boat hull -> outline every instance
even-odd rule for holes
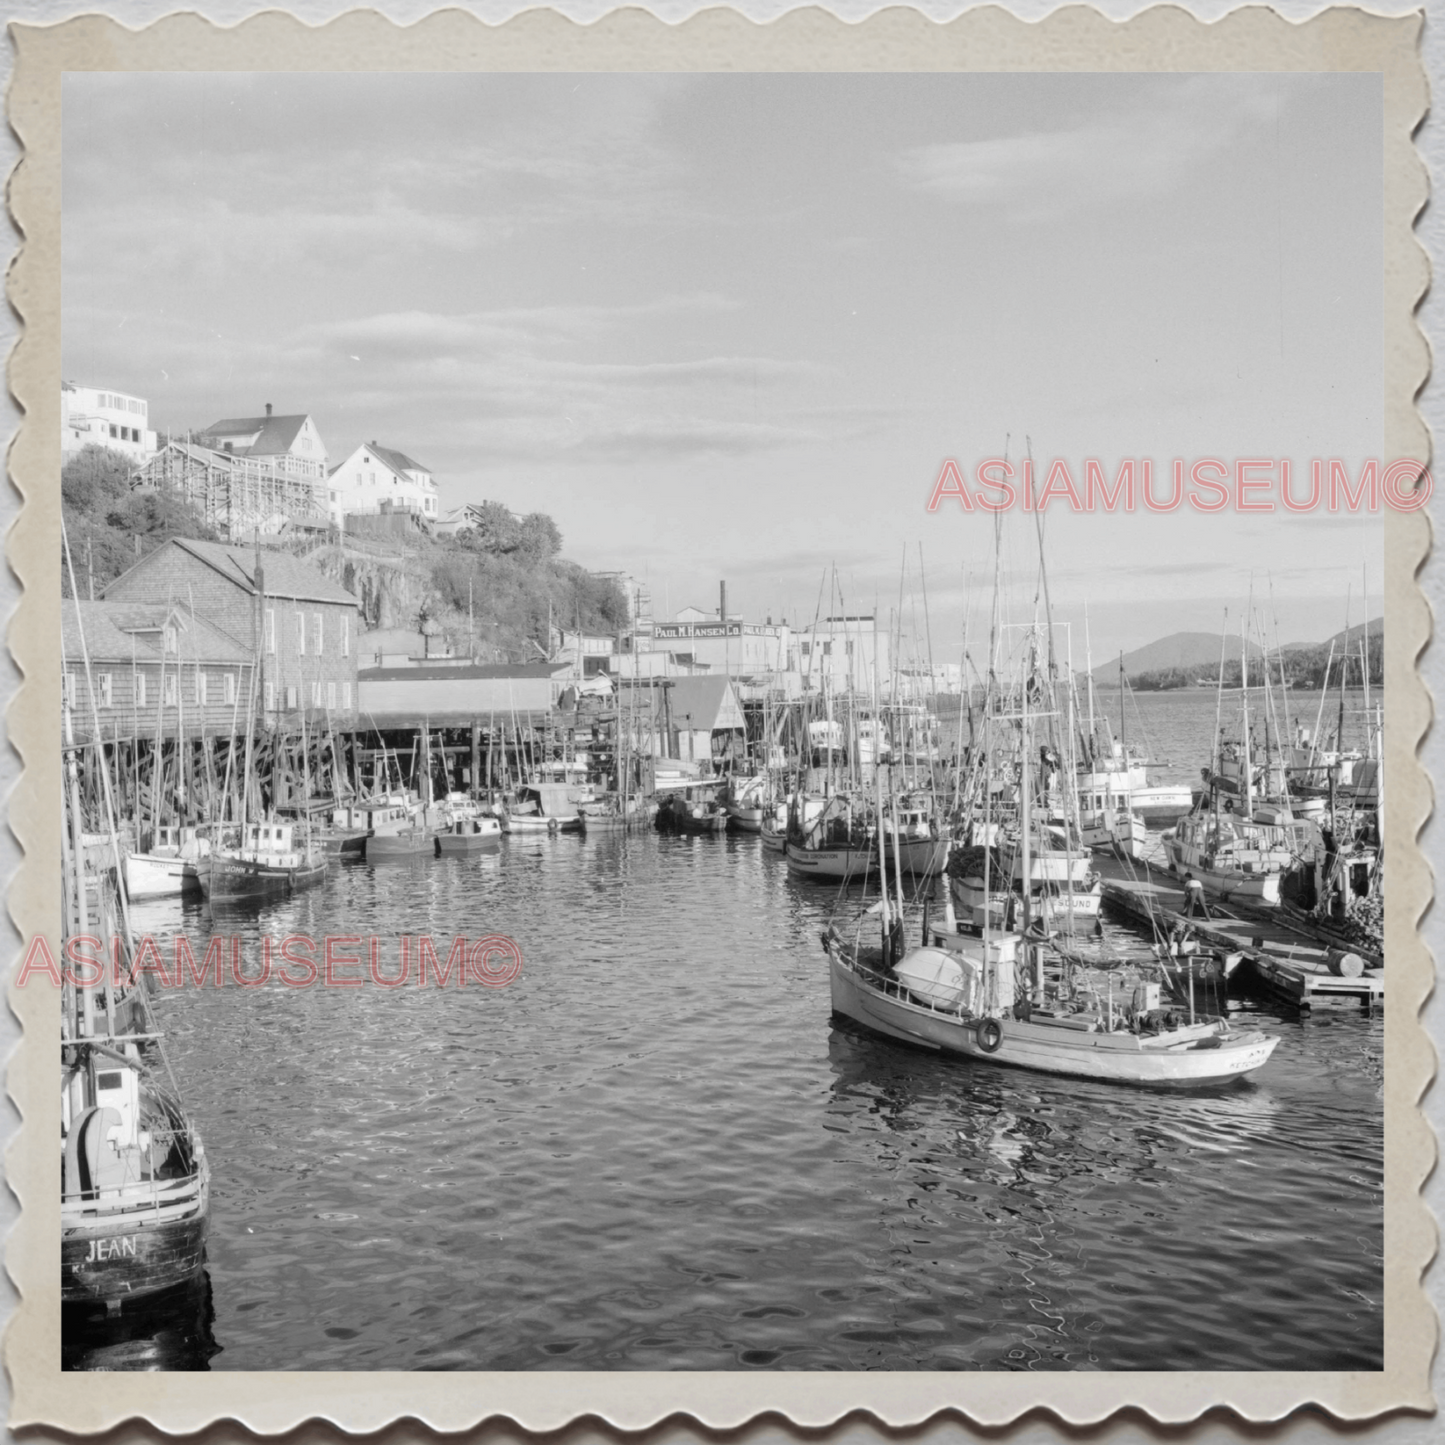
[[[326,876],[327,864],[324,858],[310,865],[288,867],[214,855],[198,869],[203,895],[211,902],[239,901],[287,896],[318,883]]]
[[[402,833],[388,834],[376,834],[367,840],[365,855],[368,861],[434,856],[437,850],[436,835],[424,830],[408,830]]]
[[[177,896],[202,890],[197,863],[186,859],[146,854],[131,854],[124,859],[127,898],[136,901]]]
[[[762,845],[768,850],[781,853],[785,850],[786,836],[783,832],[774,831],[764,828],[761,832]]]
[[[1131,789],[1129,807],[1132,813],[1146,823],[1170,823],[1189,813],[1193,805],[1193,790],[1189,784],[1176,785],[1160,785]]]
[[[1057,1075],[1161,1089],[1207,1088],[1247,1076],[1266,1064],[1279,1040],[1262,1034],[1248,1034],[1209,1045],[1183,1029],[1172,1044],[1164,1034],[1156,1044],[1129,1032],[1090,1032],[1065,1026],[999,1019],[999,1044],[991,1051],[982,1046],[977,1021],[915,1003],[898,990],[897,996],[869,984],[834,945],[829,952],[832,1011],[886,1037],[989,1064],[999,1064]]]
[[[875,867],[872,849],[866,846],[853,848],[849,847],[806,849],[788,841],[784,848],[789,870],[798,876],[818,878],[834,881],[862,878]]]
[[[204,1268],[208,1217],[209,1178],[204,1172],[193,1196],[182,1205],[169,1204],[155,1210],[140,1208],[107,1210],[94,1204],[62,1205],[61,1298],[63,1303],[103,1302],[110,1307],[173,1287],[194,1277]]]
[[[930,838],[903,838],[898,841],[897,850],[898,859],[904,872],[917,876],[932,876],[942,871],[947,861],[951,843],[948,838]],[[894,864],[894,844],[891,838],[886,843],[890,872]]]
[[[438,835],[435,847],[442,856],[459,856],[471,854],[498,847],[501,841],[500,828],[479,833],[456,834],[452,833]]]

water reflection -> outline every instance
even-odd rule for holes
[[[215,1317],[209,1272],[204,1271],[192,1281],[125,1304],[119,1313],[108,1317],[103,1304],[62,1306],[62,1369],[68,1371],[206,1371],[210,1360],[222,1350],[212,1334]]]

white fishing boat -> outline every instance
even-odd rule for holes
[[[757,833],[762,831],[763,823],[772,806],[772,781],[765,775],[733,779],[723,800],[730,826],[740,831]]]
[[[804,794],[796,797],[790,810],[784,846],[789,871],[795,875],[838,882],[860,878],[876,867],[871,813],[864,803],[848,794],[836,794],[830,797]]]
[[[1225,901],[1235,899],[1270,906],[1279,904],[1283,875],[1295,864],[1295,826],[1255,822],[1227,811],[1201,811],[1180,820],[1164,838],[1170,870],[1184,880],[1197,880],[1207,892]]]
[[[940,825],[929,797],[922,795],[910,795],[901,798],[886,811],[881,836],[889,867],[900,866],[903,872],[919,877],[932,876],[943,871],[950,850],[950,835],[946,825]]]
[[[197,865],[210,854],[211,840],[194,827],[163,825],[156,828],[152,845],[147,851],[127,855],[123,861],[127,896],[135,901],[177,896],[202,890]]]
[[[1178,1089],[1209,1087],[1247,1076],[1266,1064],[1279,1040],[1258,1030],[1238,1031],[1222,1018],[1169,1027],[1169,1010],[1136,1010],[1123,1004],[1115,1011],[1065,1005],[1033,1006],[1018,1018],[1011,1003],[1018,934],[990,942],[994,957],[985,961],[983,941],[959,938],[958,946],[916,948],[890,969],[884,966],[883,949],[857,949],[831,929],[823,938],[829,964],[832,1011],[885,1036],[976,1061],[1105,1082]]]
[[[832,924],[823,934],[833,1012],[882,1035],[939,1052],[1056,1075],[1159,1088],[1207,1088],[1242,1077],[1265,1065],[1278,1041],[1258,1031],[1236,1032],[1224,1019],[1186,1023],[1176,1012],[1158,1007],[1158,985],[1141,985],[1126,1003],[1070,980],[1066,963],[1053,983],[1045,979],[1046,934],[1035,931],[1034,890],[1024,885],[1017,894],[1022,928],[994,933],[985,897],[982,928],[977,935],[958,932],[952,919],[932,930],[927,944],[907,952],[902,947],[901,899],[895,914],[885,872],[877,912],[881,930],[878,948],[865,947],[860,938],[868,913],[848,939]],[[1017,878],[1032,880],[1035,826],[1031,811],[1029,702],[1027,688],[1022,695]],[[1047,843],[1044,855],[1064,852]],[[975,850],[991,862],[992,850]]]

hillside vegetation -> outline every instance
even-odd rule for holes
[[[535,662],[548,653],[548,625],[612,635],[627,626],[627,600],[615,580],[599,578],[561,556],[562,537],[553,519],[540,511],[518,520],[503,506],[491,502],[482,507],[478,526],[447,539],[416,531],[396,540],[396,556],[359,571],[355,563],[316,562],[358,596],[364,626],[441,630],[463,656],[472,650],[483,661]],[[220,540],[193,509],[164,492],[132,490],[130,459],[108,449],[90,445],[65,464],[62,474],[62,507],[80,594],[99,596],[106,585],[144,555],[173,537]],[[302,554],[346,550],[310,546],[302,538]],[[62,566],[64,595],[69,595],[69,579]],[[395,572],[394,586],[384,583],[389,572]]]

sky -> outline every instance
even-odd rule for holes
[[[437,475],[443,509],[486,498],[553,516],[572,560],[644,581],[659,619],[690,604],[711,610],[726,579],[730,611],[806,626],[817,613],[899,609],[946,656],[986,625],[997,556],[992,518],[926,504],[945,458],[971,472],[986,457],[1064,459],[1081,481],[1084,459],[1151,458],[1162,485],[1174,458],[1290,457],[1302,479],[1313,457],[1341,457],[1353,471],[1383,447],[1381,91],[1375,75],[70,75],[63,82],[63,372],[67,380],[147,397],[153,427],[181,430],[264,409],[312,414],[335,465],[366,439],[406,451]],[[1049,602],[1081,655],[1108,656],[1178,630],[1236,630],[1249,601],[1280,642],[1319,640],[1382,606],[1383,529],[1378,516],[1051,511],[1042,530]],[[1029,618],[1041,599],[1037,520],[1015,512],[1003,519],[997,559],[1009,618]]]

